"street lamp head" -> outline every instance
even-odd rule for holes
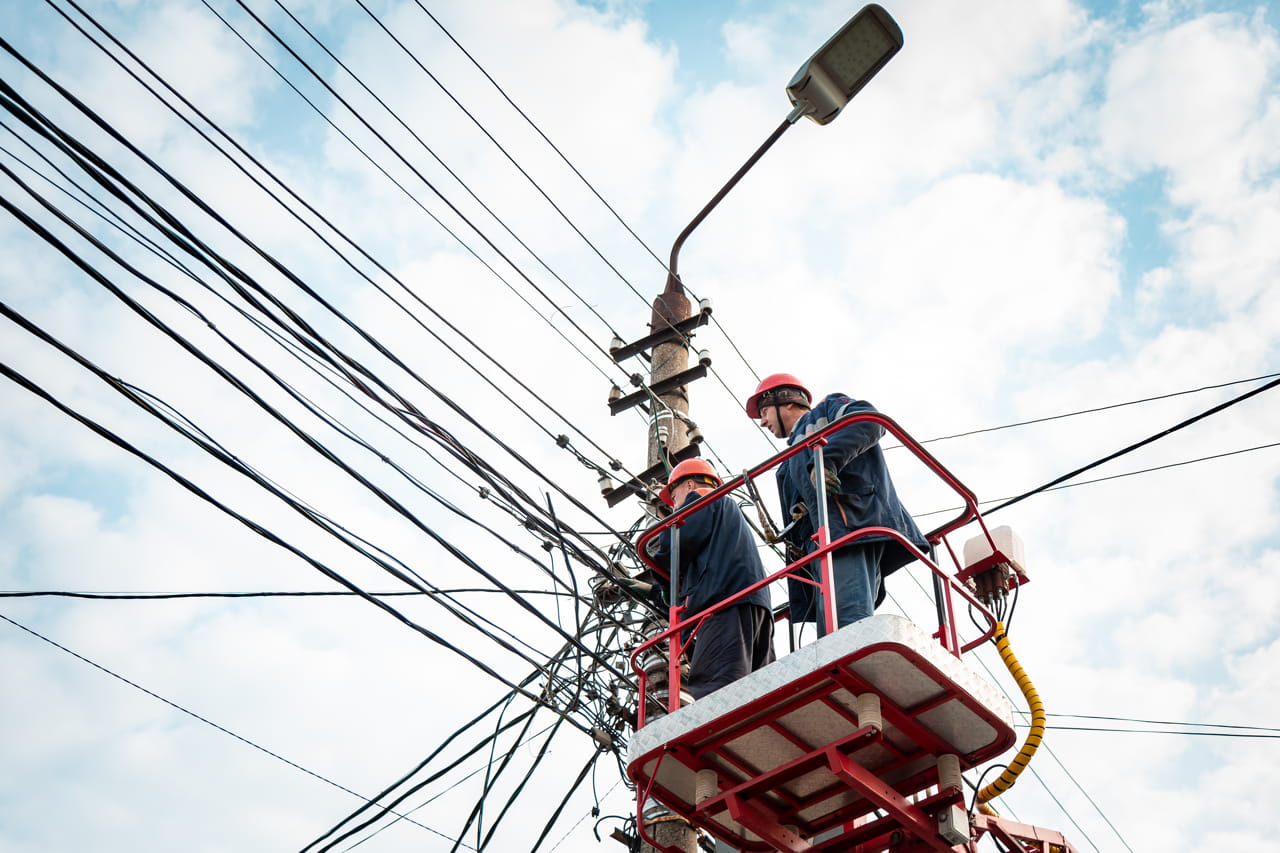
[[[803,114],[819,125],[831,122],[841,110],[903,46],[903,34],[891,16],[879,5],[871,4],[863,8],[801,66],[785,89],[795,108],[792,113],[792,122]]]

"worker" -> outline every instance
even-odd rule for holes
[[[829,436],[823,449],[824,483],[816,483],[814,452],[799,453],[783,462],[776,471],[783,514],[794,522],[785,535],[792,561],[816,549],[818,494],[826,501],[830,542],[861,528],[876,526],[894,529],[922,552],[928,547],[926,540],[898,498],[879,443],[885,428],[873,422],[859,422]],[[870,616],[884,598],[884,577],[914,559],[912,552],[887,534],[863,537],[832,553],[836,628]],[[876,411],[870,403],[833,393],[813,407],[810,391],[793,375],[780,373],[765,377],[746,402],[747,413],[776,437],[787,439],[790,446],[810,433],[850,413]],[[816,621],[819,636],[826,635],[825,604],[821,589],[810,583],[788,579],[792,624]],[[816,561],[806,567],[808,578],[821,579],[820,563]]]
[[[727,495],[708,503],[685,518],[678,528],[679,578],[678,602],[684,608],[680,615],[681,622],[763,580],[766,576],[753,535],[736,503]],[[686,640],[693,637],[687,688],[696,700],[775,660],[771,603],[767,587],[762,587],[735,603],[714,613],[681,635]],[[677,464],[659,496],[669,507],[680,508],[698,499],[723,483],[709,463],[696,457]],[[657,565],[670,569],[673,533],[669,528],[660,534],[653,557]]]

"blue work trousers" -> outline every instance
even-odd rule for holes
[[[772,612],[758,605],[741,603],[713,614],[702,623],[694,637],[687,688],[693,698],[698,699],[774,661]]]
[[[878,598],[882,580],[880,565],[886,546],[886,541],[872,541],[857,543],[834,552],[832,556],[836,607],[836,624],[838,628],[872,615]],[[826,635],[824,594],[820,591],[816,599],[818,610],[816,617],[817,632],[819,637]],[[813,567],[816,577],[821,580],[821,563],[817,562]]]

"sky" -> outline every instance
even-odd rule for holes
[[[410,819],[380,822],[331,849],[449,851],[477,801],[486,808],[455,849],[479,847],[522,777],[530,777],[486,849],[525,850],[565,799],[539,850],[622,850],[609,835],[635,807],[614,759],[597,751],[580,715],[526,717],[528,694],[487,713],[514,686],[535,696],[553,681],[530,676],[589,616],[589,565],[644,518],[636,500],[608,508],[596,480],[645,468],[646,418],[636,410],[611,417],[606,395],[646,366],[607,358],[610,340],[643,337],[673,239],[787,115],[786,81],[858,7],[834,2],[440,2],[87,0],[78,5],[181,96],[178,116],[112,59],[125,55],[64,0],[0,4],[5,109],[0,115],[0,304],[0,669],[0,853],[60,850],[302,851],[393,782],[441,771],[401,806]],[[713,371],[690,386],[690,410],[719,469],[738,473],[779,449],[741,408],[762,375],[793,372],[815,392],[866,398],[920,440],[991,509],[1150,437],[1160,438],[990,515],[1022,538],[1029,575],[1009,624],[1011,642],[1051,714],[1044,748],[997,807],[1018,820],[1062,832],[1078,850],[1280,850],[1274,834],[1280,655],[1277,392],[1265,390],[1175,431],[1170,429],[1273,381],[1280,368],[1280,10],[1254,2],[885,1],[906,45],[831,125],[794,124],[686,242],[678,264],[688,290],[715,308],[694,339]],[[20,120],[14,94],[91,150],[202,246],[167,260],[108,221],[141,224],[147,205],[129,211]],[[888,456],[903,499],[926,529],[956,505],[901,448]],[[407,576],[451,596],[307,596],[86,598],[25,593],[410,592]],[[915,569],[893,576],[884,610],[928,620],[927,577]],[[307,328],[350,362],[322,361],[274,330]],[[971,665],[1008,691],[1016,690],[989,647]],[[533,529],[549,516],[578,532],[564,547]],[[144,225],[139,234],[169,252],[183,235]],[[485,777],[506,758],[511,766],[482,798]],[[39,78],[32,65],[90,110],[87,114]]]

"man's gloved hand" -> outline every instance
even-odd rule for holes
[[[658,609],[665,609],[669,607],[667,588],[666,584],[656,580],[651,586],[646,597],[649,602]]]
[[[825,493],[829,496],[834,496],[840,492],[840,480],[837,472],[829,468],[824,468]],[[816,473],[816,466],[810,469],[810,475],[811,483],[817,492]]]

